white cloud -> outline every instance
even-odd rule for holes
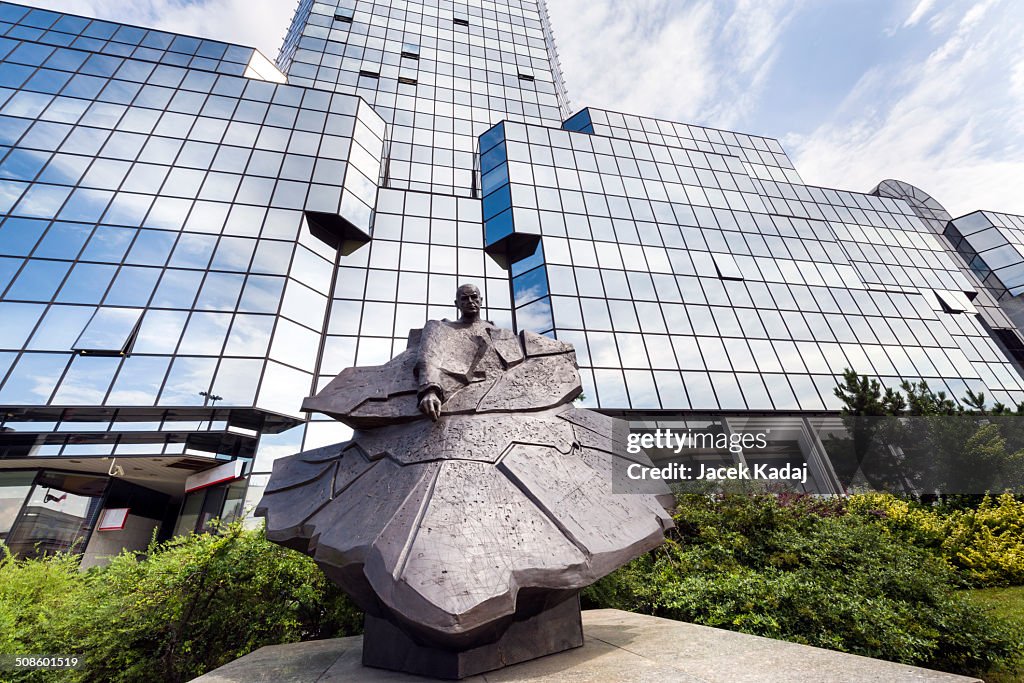
[[[903,26],[907,28],[912,27],[919,23],[930,11],[934,5],[934,0],[920,0],[915,6],[911,13],[904,23]]]
[[[950,26],[939,45],[923,61],[899,65],[881,65],[867,72],[832,117],[807,134],[788,135],[783,141],[807,183],[866,191],[885,178],[895,178],[915,184],[941,202],[954,216],[983,208],[1024,214],[1024,199],[1018,189],[1024,174],[1024,127],[1017,121],[1024,104],[1024,91],[1012,85],[1020,78],[1020,65],[1007,63],[1004,55],[1015,54],[1022,38],[1021,22],[1013,14],[1012,8],[988,1],[973,5],[952,22],[947,15],[940,24]]]
[[[687,122],[702,122],[722,127],[735,126],[750,111],[773,64],[779,36],[799,4],[777,0],[738,0],[731,4],[706,0],[684,3],[667,3],[656,0],[616,0],[600,3],[589,0],[561,0],[548,5],[569,90],[576,108],[590,106]]]
[[[227,42],[255,47],[271,59],[275,59],[295,10],[296,3],[285,0],[200,0],[193,2],[178,0],[137,0],[130,2],[119,0],[34,0],[34,6],[65,12],[190,35],[211,38]]]

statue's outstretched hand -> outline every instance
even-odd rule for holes
[[[440,415],[441,401],[436,391],[428,391],[419,402],[419,410],[434,421],[438,420]]]

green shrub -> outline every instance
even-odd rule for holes
[[[913,545],[887,528],[878,515],[850,513],[843,502],[822,502],[811,499],[732,495],[716,501],[708,496],[681,495],[676,518],[677,529],[666,544],[597,583],[583,594],[587,606],[614,607],[891,660],[964,673],[984,672],[997,663],[1013,660],[1022,652],[1021,634],[1009,625],[990,616],[954,590],[959,584],[953,568],[930,549]]]
[[[985,495],[975,507],[960,507],[953,509],[926,506],[887,494],[864,494],[850,499],[850,510],[863,515],[875,515],[877,522],[894,535],[917,546],[933,549],[953,568],[964,585],[975,587],[1018,585],[1024,584],[1024,503],[1007,494],[994,498]]]
[[[309,558],[268,542],[261,531],[245,531],[239,523],[221,527],[216,534],[190,535],[152,546],[144,556],[125,552],[107,566],[79,573],[75,557],[60,555],[34,560],[3,559],[0,569],[0,651],[29,654],[76,654],[86,658],[85,669],[61,673],[61,680],[102,681],[184,681],[265,645],[359,633],[362,616]]]

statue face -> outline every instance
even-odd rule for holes
[[[456,297],[455,304],[463,317],[474,317],[479,315],[482,303],[482,299],[478,288],[471,285],[458,288]]]

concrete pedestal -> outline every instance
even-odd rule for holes
[[[614,610],[583,611],[585,646],[465,679],[474,683],[558,682],[603,683],[610,681],[653,683],[793,683],[891,683],[895,681],[917,683],[981,683],[975,679],[848,654],[707,627]],[[426,678],[362,666],[362,637],[347,638],[265,647],[194,680],[203,683],[356,683],[422,683]]]
[[[367,615],[365,620],[364,641],[362,645],[362,662],[367,666],[448,680],[461,680],[471,676],[582,646],[584,641],[578,594],[529,618],[512,623],[496,642],[470,649],[456,652],[423,646],[411,640],[407,634],[386,620]]]

